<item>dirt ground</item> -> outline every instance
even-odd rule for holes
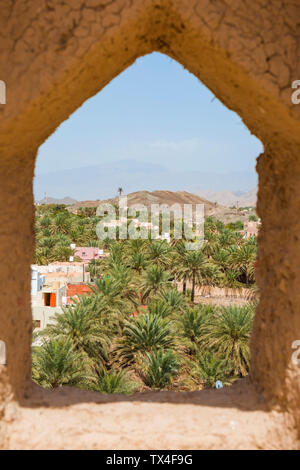
[[[221,306],[231,306],[235,305],[240,306],[245,305],[249,303],[249,300],[245,298],[241,297],[235,297],[237,298],[224,296],[225,297],[214,297],[196,296],[195,299],[195,303],[198,304],[207,304]]]
[[[109,396],[65,388],[50,392],[36,388],[33,398],[25,400],[21,406],[11,402],[6,409],[3,423],[9,436],[5,445],[6,449],[190,449],[300,449],[292,423],[286,414],[267,410],[264,404],[249,385],[246,379],[230,387],[220,390],[206,390],[198,392],[151,392],[136,394],[131,397],[117,396]]]

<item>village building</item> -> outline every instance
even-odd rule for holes
[[[56,262],[43,266],[32,265],[31,290],[31,296],[33,325],[35,329],[43,329],[49,324],[56,313],[62,313],[62,307],[74,303],[78,296],[86,292],[90,292],[90,288],[86,285],[90,282],[90,273],[85,271],[86,264],[81,262],[76,262],[72,263],[66,262]],[[72,288],[68,286],[77,286]]]
[[[39,273],[44,275],[47,283],[59,282],[62,284],[66,284],[69,282],[90,282],[90,273],[86,271],[89,262],[62,262],[58,261],[46,265],[40,266],[36,265],[32,265],[32,268],[36,269]]]
[[[31,288],[31,294],[33,325],[35,329],[44,329],[51,321],[51,317],[53,317],[56,312],[62,312],[61,308],[66,297],[66,286],[60,286],[60,282],[47,283],[46,275],[42,275],[34,268],[32,269]]]
[[[104,258],[109,255],[104,253],[104,250],[96,247],[76,247],[74,253],[74,257],[80,258],[83,262],[87,263],[87,264],[94,260],[98,260],[99,259]]]
[[[257,237],[258,235],[260,224],[260,222],[256,221],[250,221],[244,223],[244,228],[243,235],[244,233],[244,238],[248,238],[253,236]]]

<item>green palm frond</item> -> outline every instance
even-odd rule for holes
[[[168,351],[159,350],[144,354],[146,355],[142,359],[142,365],[139,371],[139,374],[146,386],[156,389],[162,389],[169,385],[174,378],[178,375],[179,369],[180,364],[178,359],[174,352]]]
[[[119,340],[115,350],[116,358],[122,367],[132,366],[138,354],[160,349],[170,349],[174,348],[176,343],[172,323],[161,317],[148,313],[126,322],[123,332],[123,336]]]
[[[46,341],[42,347],[34,349],[32,361],[33,379],[36,383],[46,388],[56,388],[64,385],[84,387],[93,380],[92,374],[90,370],[90,362],[86,356],[79,351],[76,351],[70,340],[59,339],[55,340]]]
[[[249,372],[250,358],[250,350],[249,341],[252,328],[254,313],[254,306],[250,305],[240,307],[236,306],[223,307],[218,310],[215,314],[210,316],[207,321],[202,335],[203,341],[203,347],[207,347],[212,350],[224,355],[227,360],[232,362],[234,374],[244,376]]]

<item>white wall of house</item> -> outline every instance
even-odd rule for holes
[[[65,272],[63,273],[76,272],[81,273],[83,269],[84,266],[87,267],[87,264],[82,262],[54,262],[56,263],[51,263],[48,265],[32,265],[32,268],[37,270],[38,271],[43,274],[49,273],[53,273],[57,272],[60,273]]]
[[[39,322],[39,326],[38,326],[34,329],[39,330],[46,328],[46,326],[54,322],[52,317],[54,317],[55,313],[62,313],[62,309],[59,307],[52,307],[36,306],[32,306],[32,311],[33,321],[35,322]]]
[[[31,295],[37,295],[37,294],[42,288],[42,287],[45,283],[45,276],[41,275],[36,269],[32,268],[31,283]]]
[[[63,300],[67,295],[67,286],[65,285],[61,287],[57,287],[57,288],[50,286],[46,285],[34,296],[32,295],[31,299],[32,303],[32,307],[46,307],[45,302],[45,298],[44,294],[48,293],[52,293],[56,294],[56,307],[61,307],[64,303],[63,304]]]

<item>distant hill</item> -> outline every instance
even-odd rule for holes
[[[176,191],[176,192],[164,190],[157,190],[152,192],[148,191],[140,191],[131,193],[127,195],[127,201],[128,207],[136,205],[142,205],[146,206],[149,212],[152,204],[158,204],[161,206],[171,206],[174,204],[179,204],[183,208],[184,204],[192,204],[195,210],[196,204],[204,204],[205,215],[210,215],[215,209],[215,204],[209,201],[194,194],[184,191]],[[102,202],[114,204],[118,204],[119,198],[115,196],[115,198],[108,199]]]
[[[244,221],[248,219],[249,213],[244,213],[236,209],[231,209],[228,207],[220,205],[214,202],[209,201],[198,195],[183,191],[177,191],[157,190],[155,191],[140,191],[131,193],[127,195],[127,199],[128,207],[137,204],[142,204],[150,209],[151,204],[169,205],[170,206],[176,203],[179,204],[183,207],[184,204],[194,204],[194,208],[196,204],[204,204],[205,216],[213,216],[226,223],[239,220]],[[74,213],[81,207],[97,207],[102,203],[118,204],[119,197],[108,199],[102,201],[98,200],[94,201],[78,201],[67,209]]]
[[[44,197],[44,198],[36,202],[39,204],[63,204],[69,206],[74,204],[78,202],[74,199],[69,197],[59,198],[48,197]]]
[[[246,207],[251,206],[255,207],[257,198],[257,186],[247,192],[233,192],[228,190],[220,191],[216,191],[201,189],[195,192],[200,196],[222,205],[231,206]]]

